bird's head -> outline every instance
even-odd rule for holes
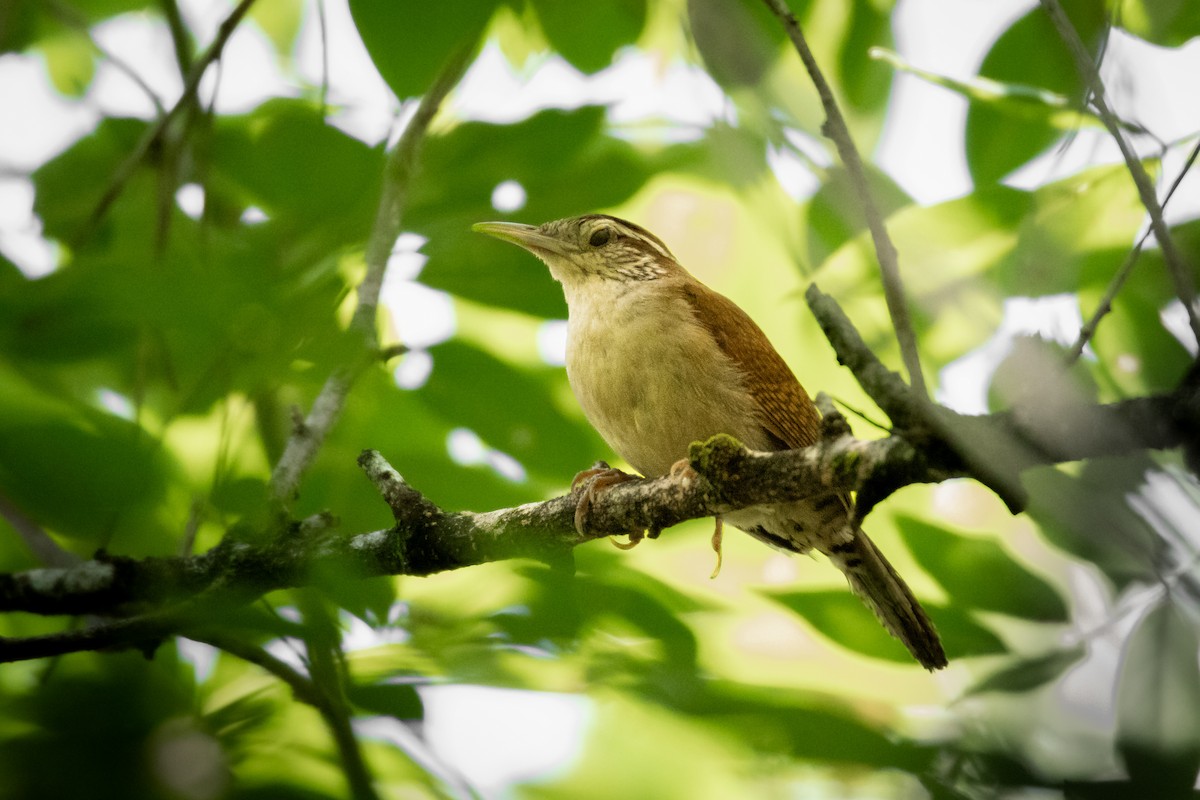
[[[635,224],[609,215],[590,214],[583,216],[556,220],[537,226],[507,222],[483,222],[473,225],[473,229],[515,244],[529,251],[547,264],[553,277],[565,286],[571,286],[594,280],[639,281],[654,280],[681,269],[663,242],[650,232]]]

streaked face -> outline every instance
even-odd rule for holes
[[[651,280],[669,273],[677,264],[664,243],[650,232],[633,223],[609,215],[592,214],[548,222],[536,227],[517,223],[499,222],[476,223],[473,229],[519,245],[545,262],[556,279],[564,283],[594,278],[614,280]]]

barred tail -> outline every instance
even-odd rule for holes
[[[907,585],[865,533],[857,529],[853,539],[824,549],[831,560],[846,576],[851,588],[875,614],[886,629],[904,644],[913,656],[929,671],[946,667],[947,659],[935,627]]]

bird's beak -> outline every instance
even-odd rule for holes
[[[529,251],[540,258],[550,255],[568,255],[562,241],[541,231],[538,227],[526,224],[507,222],[481,222],[473,225],[471,229],[517,245]]]

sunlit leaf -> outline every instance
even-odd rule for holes
[[[95,57],[91,50],[89,41],[85,33],[71,30],[44,40],[40,43],[39,48],[45,60],[48,73],[54,86],[60,93],[72,97],[80,97],[86,92],[91,83],[95,73]]]
[[[1016,246],[999,265],[996,275],[1008,294],[1030,296],[1069,292],[1078,288],[1081,275],[1113,274],[1123,261],[1146,213],[1124,164],[1096,167],[1037,189],[1032,195],[1032,206],[1019,224]]]
[[[1200,6],[1189,0],[1118,0],[1113,22],[1128,32],[1155,44],[1166,47],[1177,47],[1200,34]]]
[[[249,15],[265,32],[279,55],[289,59],[303,20],[304,5],[302,0],[259,0],[250,8]]]
[[[920,565],[945,588],[955,607],[965,606],[1044,622],[1060,622],[1068,619],[1068,611],[1060,593],[1044,580],[1024,567],[994,541],[959,535],[943,527],[913,517],[899,516],[897,526],[907,546]]]

